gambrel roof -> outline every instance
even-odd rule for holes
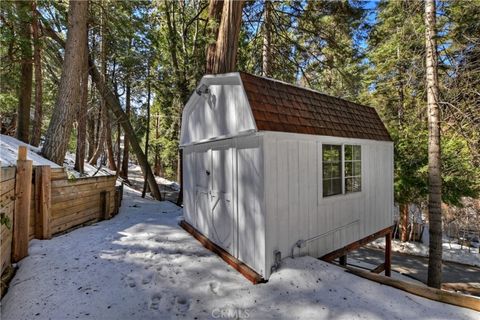
[[[390,136],[375,109],[338,98],[326,95],[316,91],[272,79],[252,75],[247,73],[239,72],[204,76],[184,108],[182,119],[181,146],[228,138],[260,131],[271,131],[328,136],[386,141],[392,141]]]
[[[374,108],[369,107],[338,98],[326,95],[316,91],[289,84],[272,79],[256,76],[241,72],[240,74],[258,130],[271,131],[277,131],[308,134],[391,141],[391,137]]]

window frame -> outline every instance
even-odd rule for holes
[[[322,148],[321,152],[322,158],[321,160],[322,164],[322,170],[321,172],[322,176],[321,180],[322,186],[322,196],[325,197],[330,197],[343,194],[343,186],[344,182],[343,171],[343,146],[340,144],[331,144],[323,145],[322,143]],[[340,147],[339,150],[340,154],[340,158],[338,162],[339,170],[340,175],[337,177],[332,178],[330,175],[328,178],[325,178],[330,181],[330,186],[333,190],[332,185],[332,181],[335,180],[340,179],[340,191],[341,192],[327,195],[325,195],[325,190],[323,185],[325,180],[324,179],[324,169],[325,171],[324,164],[325,164],[324,157],[324,153],[325,149],[324,146],[333,147]],[[330,165],[338,163],[336,162],[338,161],[328,161],[327,163]]]
[[[322,198],[329,198],[337,196],[342,196],[357,194],[361,193],[363,190],[362,183],[363,185],[363,168],[362,161],[363,163],[362,150],[362,145],[357,143],[322,143],[322,150],[321,154],[322,156],[321,160],[322,166],[321,175],[322,193]],[[326,195],[324,193],[325,191],[323,186],[324,180],[324,163],[323,152],[325,146],[340,146],[341,157],[341,164],[340,168],[341,172],[341,192],[336,194]],[[346,183],[345,166],[346,162],[345,157],[345,146],[358,146],[360,149],[360,156],[359,160],[354,159],[354,152],[352,147],[352,160],[348,160],[346,161],[352,164],[353,176],[347,176],[351,179],[359,178],[360,182],[359,190],[355,191],[346,191]],[[358,176],[354,170],[354,163],[359,161],[360,165],[360,173]],[[326,178],[330,180],[332,178]]]

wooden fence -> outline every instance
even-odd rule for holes
[[[13,262],[19,261],[28,254],[28,241],[32,239],[48,239],[52,236],[82,224],[110,218],[117,214],[121,203],[122,191],[121,187],[116,187],[116,176],[104,176],[69,179],[63,168],[50,168],[50,166],[37,166],[32,168],[32,163],[19,150],[19,159],[16,167],[2,167],[0,173],[0,212],[6,224],[2,223],[0,236],[1,250],[0,258],[1,264],[0,275]]]

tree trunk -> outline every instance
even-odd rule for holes
[[[62,165],[64,160],[73,125],[74,118],[80,102],[80,92],[78,89],[81,83],[81,78],[83,66],[83,55],[78,53],[84,51],[87,44],[85,35],[87,26],[88,8],[88,1],[77,1],[71,0],[69,3],[67,38],[65,48],[65,56],[62,71],[61,79],[55,105],[42,152],[46,158],[58,164]]]
[[[405,241],[407,241],[408,237],[408,233],[409,213],[409,205],[407,204],[401,204],[400,207],[400,217],[399,222],[400,236],[400,240],[404,242]]]
[[[401,54],[400,53],[400,42],[397,46],[398,74],[398,85],[399,103],[397,113],[398,120],[399,126],[402,126],[403,122],[404,109],[405,101],[404,78],[403,80],[404,74],[403,66],[400,65]]]
[[[124,147],[123,152],[122,167],[120,173],[120,175],[123,179],[128,180],[129,155],[129,143],[128,139],[126,135],[124,135]],[[125,113],[128,120],[130,118],[131,100],[131,91],[130,80],[131,79],[127,78],[126,89]]]
[[[272,28],[271,13],[273,4],[270,0],[266,0],[264,8],[264,29],[262,57],[262,75],[267,77],[271,76],[271,26]]]
[[[150,125],[150,105],[151,95],[150,74],[150,63],[148,63],[147,68],[148,66],[147,75],[147,126],[146,131],[145,152],[145,156],[148,162],[149,139]],[[147,191],[147,180],[145,175],[144,180],[144,184],[142,194],[142,198],[144,198]]]
[[[155,157],[154,170],[154,174],[157,176],[162,176],[162,168],[161,159],[159,156],[160,150],[156,149],[158,150],[155,150]],[[158,114],[156,115],[155,134],[155,138],[157,142],[160,136],[159,132],[160,122],[160,114]]]
[[[87,159],[91,159],[93,156],[95,148],[95,120],[92,114],[92,112],[90,112],[88,116],[88,123],[87,128],[88,138],[87,140],[88,144]]]
[[[34,119],[30,144],[37,146],[40,144],[41,133],[43,112],[42,107],[43,92],[42,83],[42,76],[41,53],[41,47],[39,31],[39,27],[38,14],[36,8],[36,4],[32,2],[32,14],[33,12],[32,30],[34,49],[33,59],[34,61],[35,92],[35,108]]]
[[[135,132],[127,116],[121,107],[119,100],[107,86],[95,66],[90,63],[90,73],[94,82],[96,83],[101,92],[104,92],[107,105],[114,114],[117,120],[122,126],[126,137],[128,137],[132,149],[135,154],[143,173],[147,178],[148,184],[154,198],[158,200],[162,200],[162,198],[157,183],[146,158],[138,141],[135,136]]]
[[[77,115],[77,138],[76,153],[74,169],[81,173],[79,174],[84,174],[84,166],[86,150],[86,135],[87,131],[88,93],[88,25],[84,36],[86,37],[87,44],[84,49],[83,60],[83,66],[80,91],[81,91],[81,103],[80,103]]]
[[[148,184],[154,198],[158,200],[162,200],[162,198],[157,183],[146,158],[136,138],[135,132],[128,118],[122,108],[119,99],[107,85],[101,76],[98,70],[89,56],[89,72],[93,81],[96,85],[100,92],[104,93],[104,97],[108,107],[113,113],[117,120],[121,125],[125,133],[125,136],[129,138],[132,149],[136,156],[143,173],[147,176]],[[47,31],[53,40],[63,47],[65,47],[65,43],[51,28],[47,28]]]
[[[238,46],[238,42],[242,18],[242,10],[244,1],[225,0],[223,8],[216,46],[213,68],[213,73],[216,74],[225,73],[235,71],[236,67],[236,57]]]
[[[21,70],[19,90],[19,100],[17,110],[17,119],[16,138],[28,144],[29,142],[30,108],[31,104],[32,86],[32,54],[31,31],[31,19],[32,3],[29,1],[19,1],[16,3],[20,22],[18,34],[20,38],[21,66]]]
[[[105,134],[105,138],[108,162],[108,167],[110,170],[117,171],[116,164],[113,149],[112,137],[112,133],[110,119],[109,114],[108,116],[109,110],[105,107],[104,116]]]
[[[97,139],[96,148],[93,155],[89,160],[89,163],[93,165],[97,165],[98,159],[103,152],[104,151],[105,141],[106,129],[105,129],[103,111],[106,107],[101,105],[103,105],[103,102],[102,102],[99,108],[97,126]]]
[[[101,95],[102,120],[102,124],[104,132],[103,134],[106,150],[108,162],[108,169],[117,171],[116,170],[115,158],[113,152],[112,138],[111,123],[109,115],[109,111],[107,108],[103,92]],[[107,50],[108,52],[107,43],[107,37],[106,22],[108,18],[107,15],[107,10],[102,15],[102,20],[101,35],[102,39],[101,44],[101,66],[104,82],[107,83],[108,76],[107,67]]]
[[[121,127],[119,123],[117,123],[117,158],[116,167],[117,165],[116,175],[118,178],[121,166],[121,151],[120,153],[121,147]]]
[[[442,281],[442,213],[441,207],[442,197],[441,188],[442,184],[441,173],[441,155],[440,132],[440,116],[439,103],[438,80],[438,62],[436,42],[436,15],[435,0],[425,0],[426,47],[426,71],[427,93],[428,117],[429,136],[428,151],[428,170],[429,192],[428,204],[429,214],[429,254],[428,277],[427,284],[431,287],[440,288]]]
[[[209,42],[206,49],[206,68],[205,73],[209,74],[213,73],[213,68],[215,60],[216,45],[216,41],[218,37],[218,32],[223,9],[224,1],[222,0],[210,0],[209,7],[208,19],[207,30],[207,35],[209,38]]]

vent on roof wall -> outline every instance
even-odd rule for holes
[[[210,91],[207,85],[206,84],[202,84],[199,88],[196,89],[196,93],[200,96],[204,95],[208,95],[210,92]]]

